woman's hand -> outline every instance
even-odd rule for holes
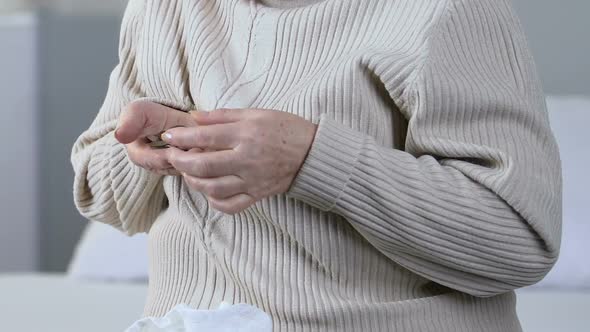
[[[190,188],[205,194],[213,208],[229,214],[240,212],[262,198],[286,192],[291,184],[304,161],[313,141],[317,125],[300,117],[285,112],[256,109],[222,109],[209,112],[191,112],[199,125],[195,127],[169,129],[162,136],[163,140],[173,146],[169,152],[169,162],[182,174]]]
[[[192,126],[196,125],[196,121],[190,114],[167,107],[157,103],[145,101],[136,101],[127,106],[120,117],[118,125],[115,133],[115,138],[121,143],[125,145],[129,159],[136,165],[155,173],[163,175],[179,175],[169,162],[168,159],[169,149],[155,149],[150,146],[147,136],[158,135],[164,130],[178,126]]]

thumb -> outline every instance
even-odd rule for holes
[[[147,117],[139,102],[129,104],[123,111],[120,117],[115,133],[115,137],[121,144],[128,144],[136,140],[141,136],[143,129],[146,125],[147,121]]]
[[[247,110],[245,109],[218,109],[210,111],[193,111],[189,112],[199,125],[207,125],[227,123],[240,121],[245,117]]]
[[[140,138],[152,135],[158,135],[162,132],[170,128],[182,126],[183,127],[196,126],[196,121],[190,114],[157,103],[146,101],[137,101],[131,103],[126,107],[121,116],[115,134],[116,139],[123,144],[128,144]]]

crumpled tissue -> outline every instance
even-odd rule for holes
[[[246,304],[238,304],[234,305],[222,302],[218,309],[210,310],[196,310],[191,308],[184,304],[179,304],[168,312],[165,316],[160,318],[149,317],[138,320],[124,332],[272,332],[272,321],[269,315],[257,308]]]

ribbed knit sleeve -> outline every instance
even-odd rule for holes
[[[162,187],[162,176],[151,173],[135,165],[128,159],[125,147],[114,139],[114,131],[123,108],[130,102],[143,97],[141,86],[137,78],[137,65],[136,56],[144,12],[144,0],[130,0],[122,22],[119,51],[119,63],[112,72],[105,101],[91,126],[76,141],[72,151],[71,160],[75,171],[74,190],[75,204],[82,215],[89,219],[109,224],[131,235],[138,232],[147,232],[167,200]]]
[[[561,171],[558,149],[549,125],[544,99],[522,29],[508,1],[486,0],[449,1],[447,9],[430,31],[424,49],[413,72],[403,80],[398,77],[380,77],[391,94],[403,83],[403,92],[394,100],[409,121],[404,151],[381,146],[372,138],[323,115],[309,154],[287,194],[322,210],[339,214],[356,228],[370,243],[395,262],[418,274],[443,285],[477,296],[491,296],[536,283],[549,271],[557,259],[561,234]]]

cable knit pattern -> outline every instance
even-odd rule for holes
[[[161,316],[179,302],[198,308],[214,308],[222,301],[251,303],[270,313],[277,331],[521,331],[515,311],[515,289],[539,282],[558,258],[561,235],[561,170],[558,150],[549,125],[542,91],[524,34],[508,0],[130,0],[123,22],[120,45],[120,63],[113,71],[106,100],[91,127],[76,141],[71,158],[76,173],[74,191],[76,204],[83,216],[112,225],[129,234],[148,231],[150,240],[150,287],[144,315]],[[210,207],[204,195],[190,190],[180,177],[154,175],[133,165],[112,134],[124,105],[142,97],[180,109],[263,108],[293,113],[319,125],[308,156],[288,192],[262,200],[239,214],[227,215]]]

